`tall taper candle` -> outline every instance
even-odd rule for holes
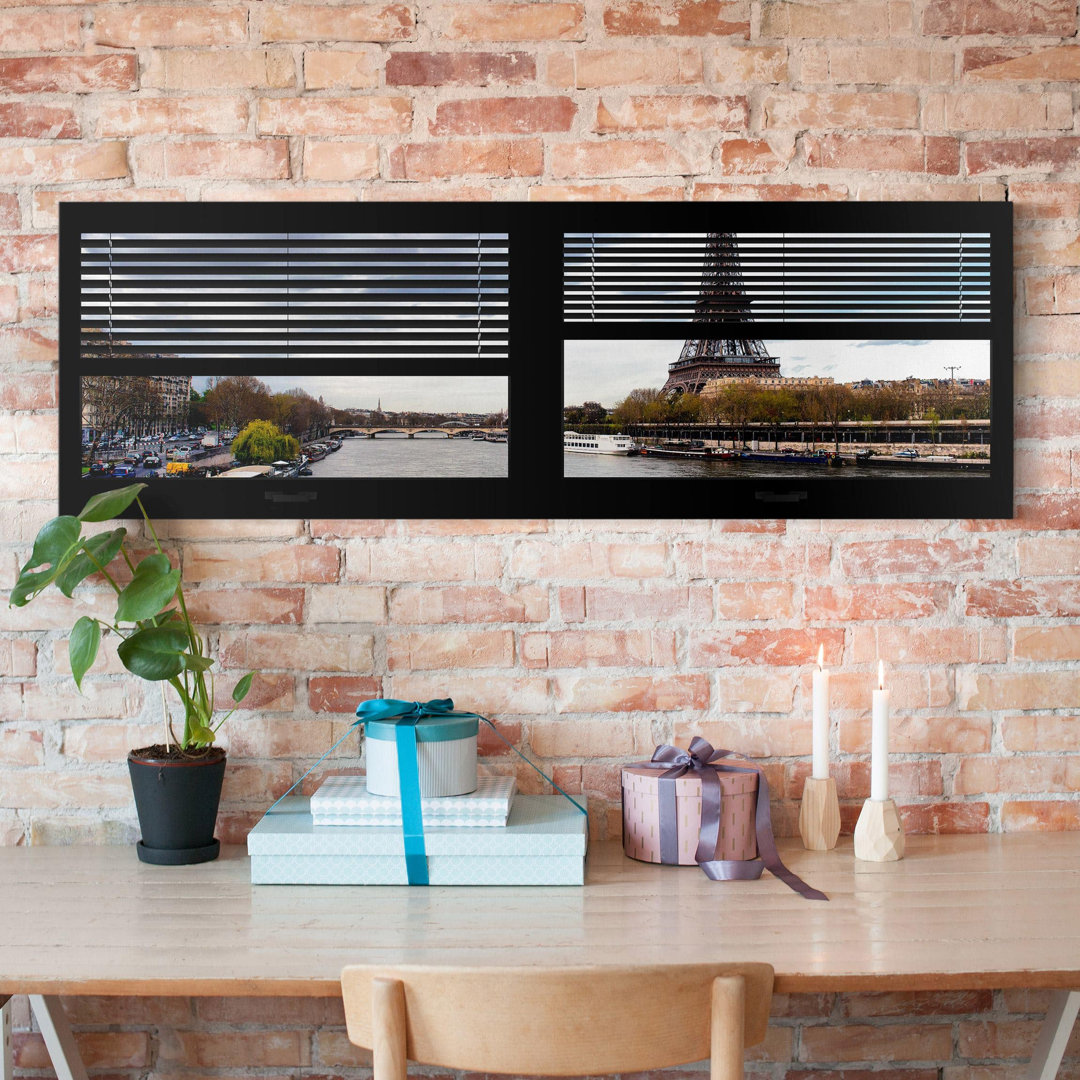
[[[829,775],[828,755],[829,733],[829,671],[823,668],[823,645],[820,645],[818,656],[818,670],[813,672],[812,696],[812,777],[818,779],[827,779]]]
[[[888,800],[889,691],[884,686],[883,662],[879,660],[878,688],[873,691],[872,706],[871,773],[871,786],[870,799],[877,801]]]

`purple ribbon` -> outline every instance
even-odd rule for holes
[[[806,899],[829,900],[825,894],[811,887],[786,867],[780,858],[772,831],[768,781],[759,766],[739,766],[718,762],[732,753],[728,750],[716,750],[705,740],[695,735],[686,751],[667,744],[657,747],[650,762],[640,762],[640,766],[666,770],[659,776],[661,862],[678,864],[678,824],[675,781],[691,770],[700,778],[702,795],[701,826],[694,860],[711,880],[756,880],[765,868]],[[724,860],[715,858],[719,837],[722,791],[719,775],[720,771],[729,772],[756,773],[758,777],[755,823],[756,838],[759,857],[751,860]]]

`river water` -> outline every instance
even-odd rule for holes
[[[482,477],[506,477],[508,473],[508,444],[449,438],[442,435],[408,437],[387,435],[374,438],[344,438],[340,450],[311,465],[313,478],[335,477],[386,478],[416,477],[429,478]]]
[[[963,476],[972,479],[986,479],[990,474],[958,468],[942,467],[921,469],[916,466],[857,466],[833,467],[803,464],[777,464],[736,460],[701,461],[696,460],[633,456],[597,455],[563,452],[563,474],[567,477],[619,478],[628,477],[648,478],[689,477],[703,478],[764,477],[785,478],[812,477],[825,479],[863,477],[894,477],[908,479],[927,477]]]

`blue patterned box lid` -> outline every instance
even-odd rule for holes
[[[580,810],[561,795],[516,795],[507,825],[501,828],[467,829],[424,824],[425,846],[429,855],[528,857],[569,855],[584,856],[587,846],[587,820]],[[249,855],[289,855],[293,856],[338,855],[363,856],[404,855],[404,842],[401,830],[377,826],[314,826],[308,797],[294,796],[283,799],[273,811],[265,815],[247,836]]]
[[[328,775],[310,797],[310,811],[317,825],[362,825],[401,826],[401,801],[397,797],[370,794],[367,789],[364,775]],[[475,791],[462,795],[421,799],[421,810],[425,824],[436,825],[502,827],[506,825],[516,791],[516,779],[512,776],[480,776]]]

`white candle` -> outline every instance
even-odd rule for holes
[[[829,671],[823,668],[823,645],[820,645],[818,656],[818,670],[813,672],[812,721],[812,777],[818,779],[827,779],[829,775],[828,750],[829,740]]]
[[[883,662],[879,660],[878,688],[873,691],[871,753],[871,787],[870,798],[875,801],[882,801],[888,799],[888,748],[889,726],[889,691],[884,688]]]

